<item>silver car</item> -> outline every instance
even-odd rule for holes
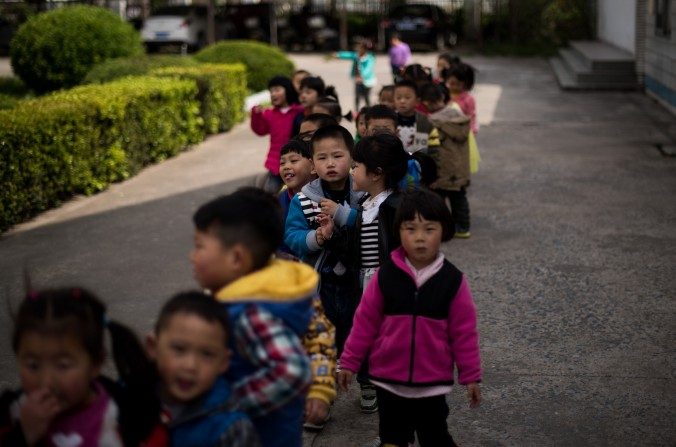
[[[178,47],[184,52],[198,50],[206,45],[207,23],[207,10],[205,6],[189,5],[183,6],[172,6],[159,9],[146,19],[141,31],[142,39],[149,53],[163,47]]]

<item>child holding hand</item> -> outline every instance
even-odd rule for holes
[[[341,370],[338,374],[338,383],[344,391],[364,360],[368,357],[369,379],[375,385],[379,408],[379,434],[383,446],[408,446],[414,431],[421,446],[455,446],[445,422],[450,412],[444,396],[450,392],[454,377],[454,365],[458,370],[459,383],[466,385],[471,408],[478,406],[481,400],[480,390],[481,370],[475,307],[466,277],[446,259],[440,249],[442,242],[450,240],[454,232],[450,213],[440,197],[428,191],[418,190],[403,194],[395,220],[402,244],[380,268],[368,284],[355,315],[353,326],[340,359]]]

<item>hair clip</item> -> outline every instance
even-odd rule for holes
[[[73,288],[71,293],[72,297],[76,299],[78,299],[80,298],[82,294],[81,289],[77,288]]]

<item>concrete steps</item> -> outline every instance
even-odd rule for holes
[[[593,41],[572,41],[569,48],[561,48],[557,56],[550,58],[550,64],[562,89],[596,89],[619,90],[633,90],[638,88],[634,58],[630,53],[603,42]]]

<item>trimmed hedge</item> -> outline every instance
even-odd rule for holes
[[[90,193],[103,189],[111,182],[125,178],[139,170],[142,166],[172,156],[187,146],[201,141],[203,134],[195,83],[187,80],[149,77],[125,78],[109,84],[86,86],[60,92],[37,99],[24,101],[11,110],[0,112],[0,231],[4,231],[12,225],[28,218],[77,192]]]
[[[197,67],[174,67],[158,69],[150,73],[155,76],[162,76],[175,77],[196,81],[198,88],[197,97],[201,104],[200,114],[204,121],[205,132],[211,134],[230,129],[233,125],[244,118],[243,108],[247,91],[245,78],[246,70],[242,64],[203,64]]]
[[[132,76],[140,76],[149,74],[153,70],[165,67],[191,67],[200,66],[199,62],[190,56],[170,55],[141,55],[139,56],[111,59],[101,63],[92,68],[85,78],[83,83],[103,83],[112,81],[123,77]]]
[[[293,73],[294,65],[280,49],[260,42],[233,40],[235,41],[223,41],[207,47],[194,56],[198,61],[206,63],[243,63],[247,69],[247,84],[249,89],[253,91],[266,90],[268,81],[274,76],[279,74],[289,76]]]
[[[78,85],[94,65],[110,58],[136,55],[143,52],[139,33],[112,11],[98,7],[81,5],[61,8],[34,16],[21,26],[12,40],[10,49],[11,61],[14,71],[29,87],[37,92],[46,92]]]

